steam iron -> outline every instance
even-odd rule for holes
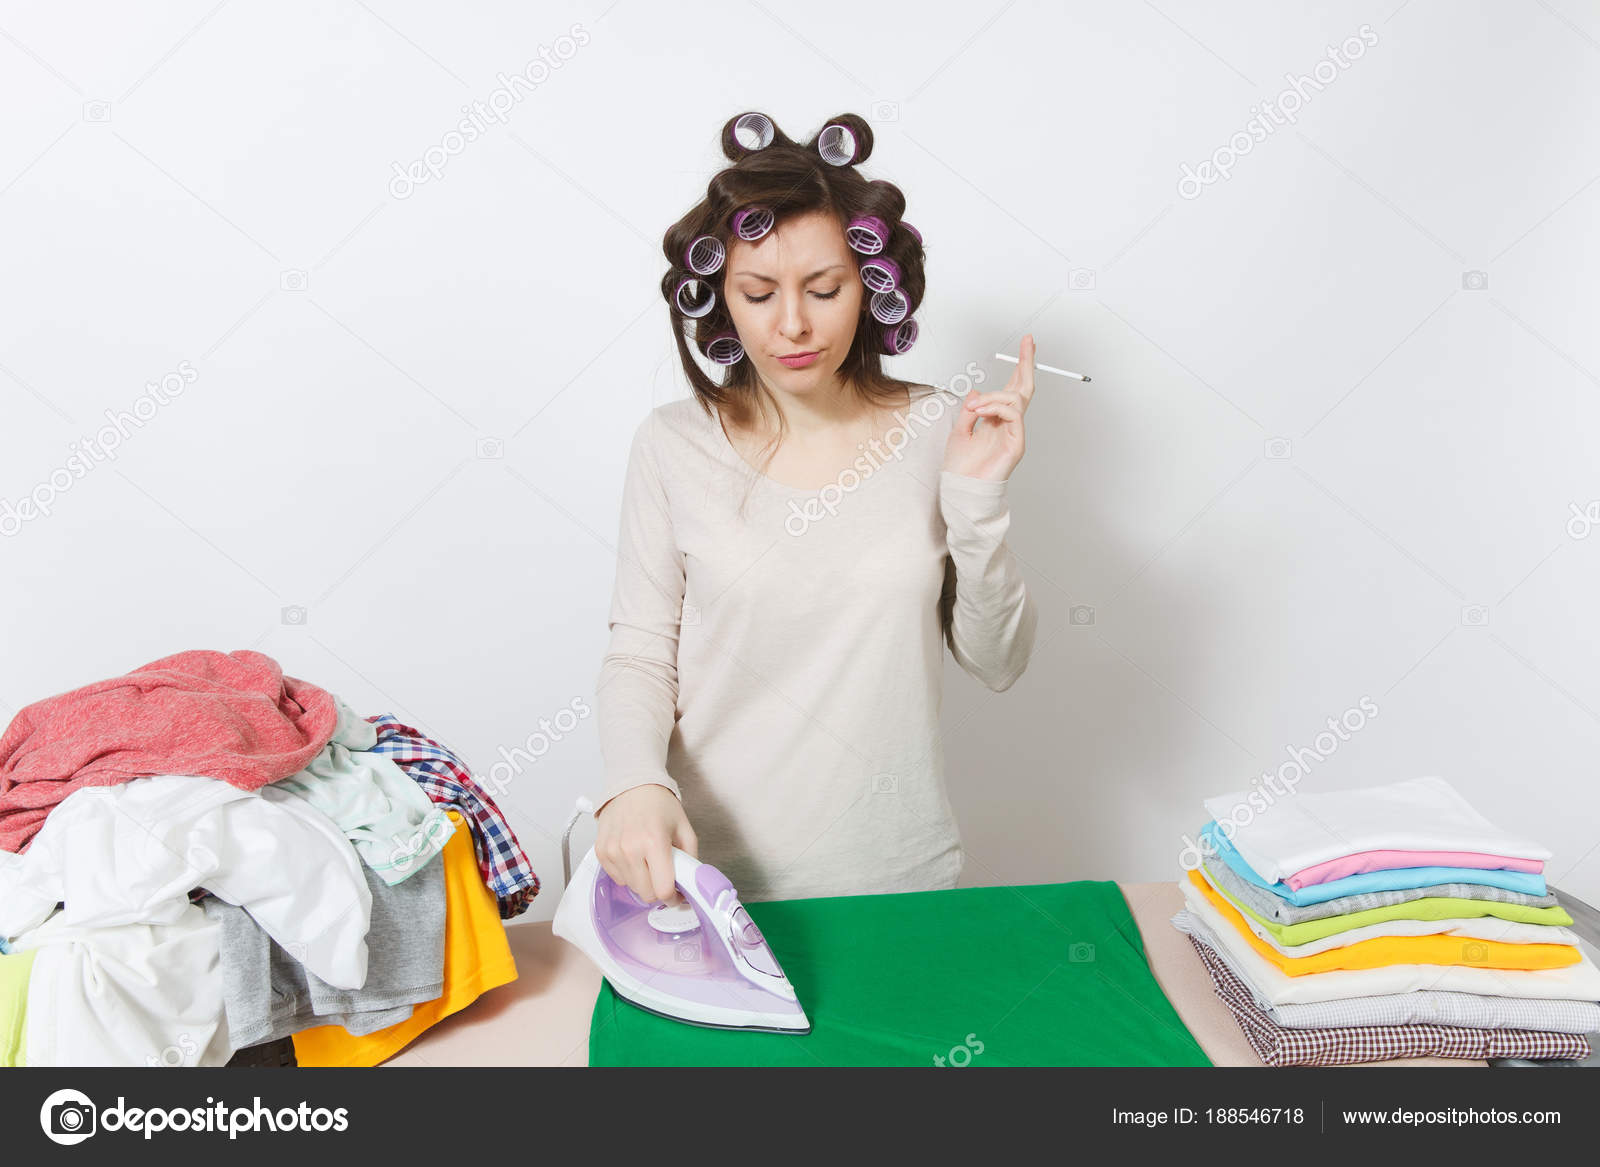
[[[569,878],[553,922],[553,933],[581,949],[598,967],[617,994],[642,1010],[706,1027],[804,1034],[812,1029],[792,987],[760,931],[738,899],[731,882],[717,869],[674,847],[675,883],[685,902],[675,905],[648,903],[610,879],[591,849]],[[569,864],[568,843],[563,837],[563,862]]]

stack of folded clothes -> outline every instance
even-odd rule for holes
[[[293,1036],[301,1065],[371,1065],[392,1054],[432,1023],[517,975],[500,921],[525,911],[540,884],[501,813],[455,754],[386,714],[363,719],[327,690],[283,674],[275,661],[258,652],[189,651],[23,708],[0,739],[0,1065],[219,1065],[244,1048]]]
[[[1574,922],[1544,883],[1547,849],[1494,827],[1441,778],[1428,777],[1367,789],[1266,797],[1260,790],[1206,799],[1210,820],[1200,832],[1199,863],[1179,882],[1187,905],[1172,922],[1189,937],[1223,1001],[1264,1063],[1271,1065],[1343,1064],[1413,1057],[1584,1059],[1591,1050],[1585,1034],[1600,1031],[1600,970],[1569,926]]]

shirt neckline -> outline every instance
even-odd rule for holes
[[[716,444],[722,457],[733,465],[753,475],[773,489],[790,495],[803,496],[814,496],[827,487],[809,488],[797,487],[781,482],[750,464],[733,444],[723,425],[719,406],[712,403],[710,407],[710,419]],[[908,395],[907,409],[913,408],[920,400],[930,394],[912,391]],[[936,385],[931,391],[935,393],[943,391]]]

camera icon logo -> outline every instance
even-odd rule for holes
[[[1471,270],[1463,273],[1461,285],[1463,290],[1476,291],[1488,290],[1489,282],[1488,273],[1480,270]]]
[[[679,962],[686,963],[695,963],[701,959],[701,945],[695,941],[680,941],[674,947],[674,959]]]
[[[84,103],[82,111],[83,122],[96,123],[106,123],[110,121],[112,112],[110,103],[102,100],[95,100]]]
[[[885,100],[873,102],[870,112],[870,120],[876,122],[891,122],[898,121],[900,116],[900,107],[897,102]]]
[[[97,1129],[97,1110],[93,1102],[82,1092],[72,1089],[61,1089],[50,1094],[41,1106],[40,1117],[41,1127],[47,1138],[60,1145],[75,1145],[94,1135]]]
[[[1075,627],[1092,627],[1095,623],[1095,609],[1088,605],[1075,605],[1069,609],[1069,623]]]
[[[1096,955],[1096,946],[1090,942],[1077,942],[1070,945],[1068,951],[1068,961],[1074,963],[1085,963],[1094,962]]]
[[[1292,444],[1289,438],[1275,437],[1267,440],[1264,445],[1264,457],[1270,460],[1288,460],[1292,455]]]
[[[699,625],[701,617],[700,609],[695,605],[686,603],[682,606],[681,625]]]
[[[504,451],[504,444],[501,439],[494,437],[486,437],[478,440],[476,447],[476,457],[481,460],[503,459]]]
[[[887,773],[880,773],[872,776],[870,787],[872,794],[890,794],[897,793],[898,789],[897,777],[893,774]]]
[[[291,605],[281,608],[281,624],[292,626],[305,626],[308,622],[308,611],[304,606],[296,605]]]
[[[1086,268],[1078,268],[1069,270],[1069,288],[1074,291],[1087,291],[1096,289],[1096,270]]]
[[[1483,605],[1469,605],[1462,608],[1461,615],[1461,622],[1463,626],[1474,627],[1482,627],[1487,625],[1489,621],[1488,609]]]
[[[1468,943],[1463,946],[1463,964],[1481,964],[1488,959],[1488,950],[1485,944],[1479,943]]]
[[[308,274],[304,270],[296,269],[289,269],[282,272],[280,276],[280,288],[285,291],[292,292],[305,292],[308,287]]]

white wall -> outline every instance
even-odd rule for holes
[[[869,172],[901,183],[931,251],[922,343],[898,367],[909,378],[943,382],[975,359],[1003,381],[994,353],[1034,330],[1042,359],[1093,373],[1089,387],[1042,377],[1014,490],[1013,542],[1044,610],[1037,654],[1022,682],[994,696],[949,665],[945,719],[951,784],[971,854],[968,882],[1171,878],[1203,795],[1243,787],[1367,696],[1381,711],[1313,771],[1302,789],[1444,773],[1490,816],[1548,842],[1556,884],[1600,901],[1600,546],[1571,511],[1599,498],[1600,240],[1600,13],[1593,4],[1379,3],[804,5],[201,2],[159,6],[0,4],[0,499],[13,504],[65,469],[71,449],[186,361],[194,382],[54,498],[49,516],[10,522],[0,544],[0,711],[187,647],[258,648],[360,707],[410,716],[484,768],[593,686],[603,648],[627,437],[651,405],[683,395],[657,286],[660,234],[704,189],[725,117],[756,107],[800,138],[842,109],[871,116],[880,139]],[[559,888],[558,823],[600,774],[592,716],[520,774],[502,799],[552,892]],[[407,198],[394,197],[392,165],[411,163],[576,23],[589,41]],[[1363,24],[1377,41],[1214,183],[1179,192],[1181,164],[1197,165]]]

